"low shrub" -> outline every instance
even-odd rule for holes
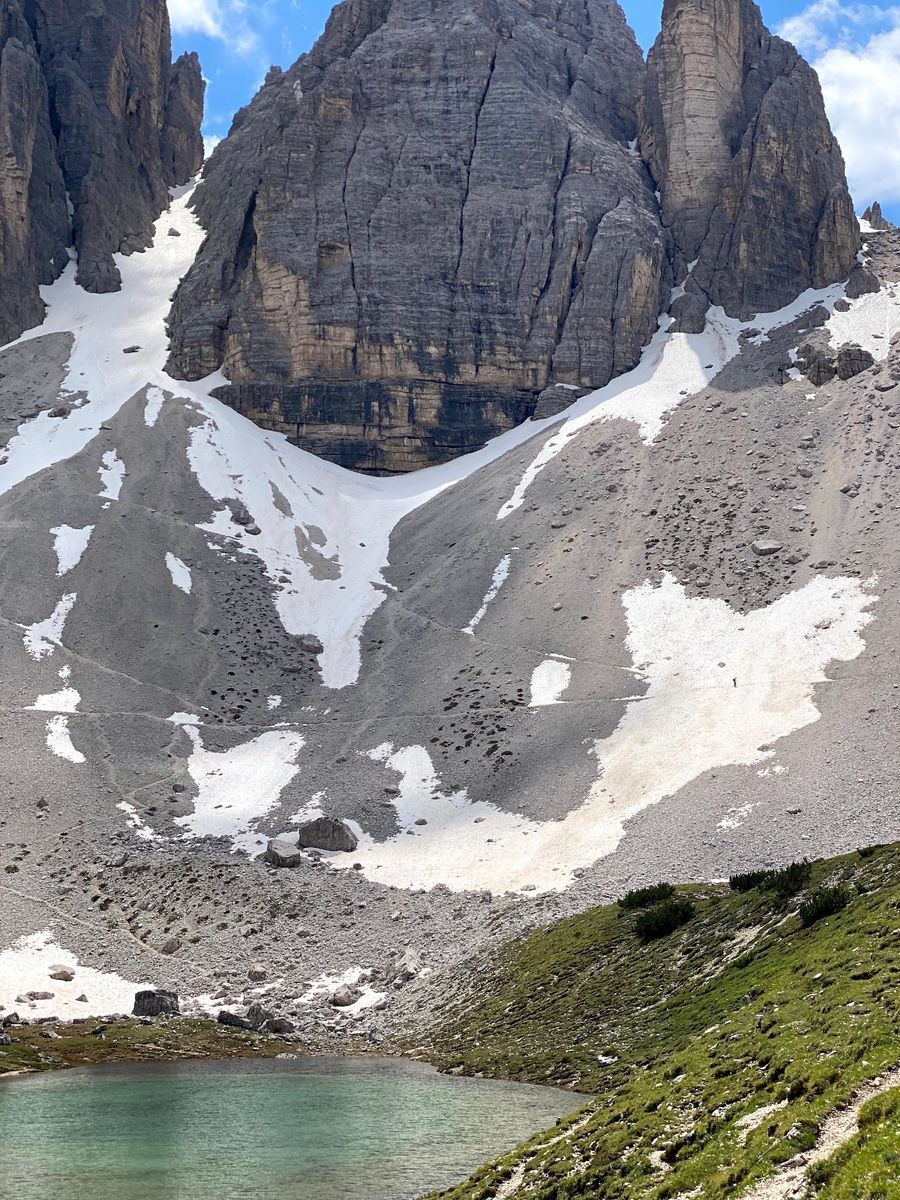
[[[771,873],[767,870],[758,870],[749,872],[736,874],[730,877],[729,884],[731,890],[742,893],[761,887]]]
[[[884,849],[884,844],[874,844],[868,846],[859,848],[857,852],[859,857],[864,860],[872,857],[880,850]]]
[[[797,894],[809,881],[811,873],[811,867],[807,860],[800,862],[795,862],[781,869],[770,872],[763,886],[767,891],[771,891],[781,898],[785,899]]]
[[[631,890],[618,900],[618,904],[622,909],[631,910],[643,908],[658,904],[672,897],[675,893],[675,888],[671,883],[661,882],[654,885]]]
[[[635,923],[635,932],[640,940],[646,943],[668,935],[685,924],[693,917],[695,910],[692,902],[684,898],[674,898],[641,913]]]
[[[806,901],[800,906],[799,913],[802,924],[806,927],[813,925],[817,921],[840,911],[846,907],[850,900],[850,891],[842,885],[828,887],[821,887],[814,890]]]

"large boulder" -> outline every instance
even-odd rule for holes
[[[874,366],[875,360],[871,353],[855,343],[849,343],[842,346],[838,352],[836,362],[837,375],[842,380],[848,380],[860,374],[864,371]]]
[[[335,818],[321,817],[304,823],[298,830],[298,846],[306,848],[313,848],[329,851],[351,852],[358,847],[358,839],[346,823]]]
[[[162,989],[150,989],[137,992],[134,1000],[133,1015],[138,1016],[154,1017],[165,1014],[176,1014],[180,1012],[179,1000],[177,994],[171,991]]]

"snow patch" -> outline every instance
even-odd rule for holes
[[[144,411],[144,422],[147,427],[152,428],[155,426],[161,411],[165,398],[162,390],[158,387],[150,387],[147,391],[146,401]]]
[[[102,486],[100,497],[110,500],[118,500],[125,475],[125,466],[123,461],[118,458],[117,450],[108,450],[102,457],[102,464],[99,470]]]
[[[60,645],[65,622],[76,601],[77,593],[67,593],[60,599],[51,615],[47,618],[24,628],[23,642],[29,655],[36,660],[40,660],[51,655],[56,647]]]
[[[70,571],[78,564],[86,549],[95,526],[91,525],[80,528],[75,528],[65,524],[50,529],[50,533],[54,535],[54,551],[58,559],[57,577],[61,577]]]
[[[481,606],[462,632],[474,636],[474,631],[486,614],[490,603],[494,600],[508,577],[511,561],[511,557],[508,553],[500,562],[493,572],[491,584],[483,599]]]
[[[872,354],[876,361],[883,361],[888,355],[892,338],[900,329],[900,284],[885,284],[878,293],[870,293],[848,302],[850,308],[846,311],[833,310],[826,326],[833,346],[838,348],[846,343],[856,343]]]
[[[41,1017],[54,1015],[64,1020],[80,1017],[131,1013],[136,991],[154,986],[148,983],[133,983],[112,972],[102,971],[82,965],[76,955],[58,944],[49,928],[20,938],[0,954],[0,1006],[7,1012],[16,1011],[31,1020]],[[50,979],[50,969],[57,965],[69,968],[75,977],[70,981]],[[17,1002],[16,997],[30,991],[54,993],[52,999]],[[86,1002],[76,999],[82,994],[86,996]]]
[[[73,746],[68,726],[68,716],[60,714],[53,717],[46,724],[46,743],[51,752],[58,757],[75,764],[81,764],[86,761],[85,756]]]
[[[231,840],[233,851],[252,854],[265,847],[267,838],[256,831],[256,823],[275,807],[283,790],[298,772],[297,758],[305,741],[297,732],[284,728],[267,731],[249,741],[221,751],[205,749],[198,724],[186,714],[175,714],[170,720],[184,729],[194,748],[186,765],[197,790],[192,814],[175,818],[175,824],[185,829],[184,838],[225,837]]]
[[[552,657],[539,664],[532,673],[530,685],[531,696],[529,707],[534,708],[558,704],[562,695],[568,687],[571,680],[571,666],[566,660]]]
[[[165,557],[165,561],[171,577],[173,585],[185,593],[189,595],[192,589],[192,578],[190,569],[184,562],[173,554],[167,553]]]

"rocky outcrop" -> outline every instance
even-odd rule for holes
[[[204,88],[197,56],[185,56],[172,66],[170,31],[165,0],[105,0],[74,10],[68,0],[10,0],[0,13],[0,149],[5,165],[0,177],[0,269],[4,283],[0,299],[0,344],[40,321],[43,312],[38,287],[55,279],[69,260],[67,249],[72,244],[78,256],[78,281],[90,291],[114,291],[121,281],[112,256],[148,246],[152,223],[167,204],[169,186],[185,182],[203,163],[199,128]]]
[[[374,471],[403,470],[459,454],[530,415],[541,392],[552,382],[593,389],[634,365],[656,326],[666,256],[652,186],[633,148],[643,68],[640,52],[615,0],[562,0],[525,4],[517,0],[347,0],[336,9],[319,44],[286,73],[275,70],[215,153],[196,196],[197,211],[209,234],[197,261],[178,291],[171,318],[172,372],[194,380],[222,367],[233,385],[221,397],[258,422],[346,465]]]
[[[728,314],[745,318],[783,306],[807,288],[823,286],[847,277],[859,248],[859,229],[848,191],[842,154],[828,123],[817,77],[792,46],[767,32],[753,0],[665,0],[662,31],[650,53],[641,108],[640,148],[658,185],[663,223],[669,233],[675,281],[687,289],[672,311],[687,329],[699,329],[708,303],[723,305]]]
[[[898,227],[884,217],[882,208],[880,202],[876,201],[867,208],[863,214],[863,220],[869,223],[872,229],[883,231],[890,231]]]

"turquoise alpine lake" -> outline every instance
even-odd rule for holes
[[[579,1097],[558,1089],[441,1075],[424,1064],[397,1059],[316,1057],[287,1060],[241,1060],[135,1064],[81,1068],[0,1081],[0,1196],[28,1200],[306,1200],[408,1200],[459,1181],[476,1168],[581,1106]]]

